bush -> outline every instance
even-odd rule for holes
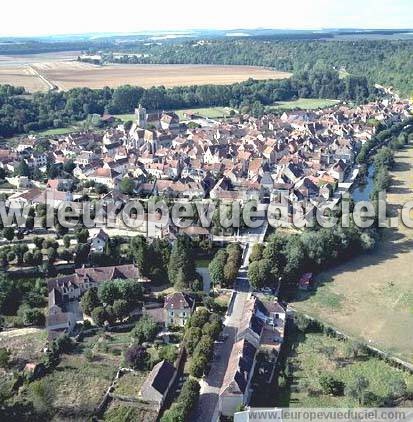
[[[338,396],[343,394],[345,386],[345,384],[341,381],[329,374],[324,374],[319,377],[319,382],[324,394],[330,394],[334,396]]]
[[[125,363],[130,367],[134,369],[141,370],[147,369],[148,365],[149,358],[149,354],[147,353],[146,349],[138,344],[134,344],[128,348],[125,353]]]

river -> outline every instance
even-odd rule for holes
[[[363,201],[367,201],[370,199],[370,195],[373,189],[374,185],[374,163],[368,165],[367,175],[365,178],[365,183],[361,183],[363,184],[358,183],[352,191],[352,197],[355,202]]]

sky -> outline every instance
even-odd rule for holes
[[[413,0],[239,0],[118,0],[114,1],[102,0],[1,0],[0,12],[3,19],[0,28],[0,36],[54,35],[99,32],[136,32],[154,30],[221,29],[248,28],[299,29],[342,28],[413,28]]]

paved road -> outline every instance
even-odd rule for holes
[[[250,288],[246,272],[248,262],[251,249],[247,244],[247,248],[244,254],[243,264],[240,269],[234,288],[236,295],[231,314],[225,318],[223,332],[224,336],[228,336],[224,342],[216,344],[214,351],[214,355],[219,357],[214,359],[209,373],[204,382],[202,382],[200,396],[195,416],[195,420],[201,422],[209,422],[218,420],[218,402],[219,392],[221,388],[226,370],[228,365],[229,359],[236,336]]]
[[[248,296],[248,291],[238,291],[235,299],[232,314],[226,318],[224,325],[223,334],[228,337],[225,341],[216,345],[214,353],[220,357],[214,360],[210,371],[205,381],[201,387],[201,393],[195,417],[198,422],[209,422],[217,419],[218,413],[218,395],[223,382],[224,376],[228,365],[229,359],[240,321],[242,317],[245,303]]]

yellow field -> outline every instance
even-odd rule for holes
[[[0,66],[0,84],[7,84],[25,87],[28,91],[32,92],[39,91],[44,91],[48,90],[48,85],[40,78],[35,73],[30,66],[22,66],[18,65],[12,67]]]
[[[373,345],[413,363],[413,230],[400,225],[396,230],[386,229],[384,237],[373,252],[361,256],[320,275],[320,284],[315,293],[302,295],[293,305],[296,309],[300,310],[332,325],[347,334],[361,338]],[[400,209],[401,205],[413,199],[413,146],[408,147],[396,153],[396,164],[392,172],[393,180],[388,195],[388,204],[393,213]]]
[[[289,73],[271,71],[267,69],[249,66],[223,66],[201,65],[113,65],[97,66],[89,64],[76,62],[56,62],[54,63],[43,63],[35,65],[34,68],[49,81],[60,89],[65,90],[76,87],[101,88],[105,86],[116,87],[125,84],[135,85],[145,87],[158,86],[162,85],[168,87],[187,85],[214,84],[226,84],[243,81],[251,77],[257,79],[276,79],[289,77]]]
[[[30,91],[46,91],[52,86],[56,87],[61,90],[66,90],[77,87],[101,88],[105,86],[116,87],[126,84],[149,87],[162,85],[168,87],[187,85],[214,84],[227,84],[244,81],[250,78],[262,80],[287,78],[291,75],[286,72],[278,72],[263,68],[251,66],[182,65],[111,65],[98,66],[86,63],[81,63],[76,61],[79,52],[63,52],[28,55],[0,56],[0,84],[9,84],[23,86]]]

